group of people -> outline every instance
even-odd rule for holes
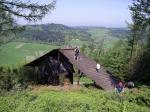
[[[124,92],[124,89],[126,85],[125,84],[123,81],[119,81],[118,84],[115,85],[115,90],[117,93],[121,93]],[[75,51],[74,58],[74,60],[79,60],[80,58],[79,53],[80,55],[80,51],[78,47],[76,47],[74,51]],[[130,89],[134,87],[134,83],[131,81],[130,81],[127,83],[127,87]],[[100,72],[101,66],[98,62],[96,65],[96,71],[99,72]]]
[[[74,56],[74,60],[77,60],[77,62],[80,58],[79,53],[80,55],[80,52],[79,47],[76,47],[74,51],[75,51]],[[97,63],[96,66],[96,71],[99,72],[100,72],[100,69],[101,67],[99,63]]]
[[[118,84],[115,85],[115,91],[118,93],[123,93],[124,92],[124,88],[127,87],[130,89],[134,88],[134,86],[135,86],[133,82],[131,81],[128,82],[127,85],[122,81],[119,81]]]

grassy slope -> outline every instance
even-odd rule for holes
[[[113,44],[119,40],[119,38],[112,36],[110,30],[109,29],[101,28],[90,28],[86,31],[91,34],[91,38],[94,39],[94,42],[99,43],[104,39],[104,48],[108,48],[112,47]],[[68,44],[74,46],[79,46],[80,48],[83,44],[87,44],[90,42],[86,41],[82,41],[78,39],[73,39],[69,41]]]
[[[33,59],[40,56],[41,55],[53,49],[59,47],[57,46],[53,46],[45,44],[30,43],[14,42],[10,42],[12,43],[8,43],[4,45],[0,46],[0,65],[17,65],[22,64],[26,62],[26,58],[28,58],[25,56],[29,56],[28,57]]]
[[[103,40],[104,38],[104,47],[107,48],[111,47],[113,44],[114,43],[119,40],[117,37],[115,37],[111,36],[110,31],[108,29],[100,28],[92,28],[87,31],[91,34],[91,37],[96,41],[94,42],[99,42]]]
[[[21,44],[23,44],[20,42],[12,42],[4,45],[0,46],[0,65],[16,65],[21,64],[26,62],[26,58],[31,58],[31,60],[36,59],[34,58],[38,57],[43,54],[55,48],[57,48],[57,46],[53,46],[44,44],[32,43],[23,43],[24,44],[19,48],[15,48],[18,46]],[[104,46],[104,48],[108,48],[112,46],[114,42],[115,42],[120,39],[113,37],[112,37],[109,30],[108,29],[100,28],[92,28],[87,31],[92,35],[91,37],[96,41],[94,42],[101,43],[98,41],[102,41],[100,40],[105,39]],[[78,39],[73,39],[69,41],[68,44],[74,46],[80,46],[80,48],[83,44],[87,44],[90,42],[86,41],[82,41]]]
[[[39,88],[31,91],[32,90],[25,92],[26,91],[16,93],[3,96],[0,97],[0,112],[149,112],[150,110],[149,106],[150,100],[148,96],[149,94],[150,96],[150,91],[149,89],[143,90],[139,92],[133,91],[135,92],[126,92],[124,95],[124,99],[123,103],[118,102],[118,98],[114,93],[101,91],[102,90],[93,89],[89,89],[81,88],[77,90],[71,90],[53,89],[53,90],[47,87],[40,89]]]
[[[79,39],[73,39],[69,41],[68,44],[74,47],[79,46],[80,47],[84,44],[89,44],[89,42],[87,41],[82,41]]]

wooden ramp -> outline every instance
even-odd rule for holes
[[[93,60],[85,56],[84,54],[80,53],[80,57],[79,61],[75,60],[74,59],[74,49],[60,49],[59,51],[65,56],[69,59],[68,60],[82,72],[85,74],[83,75],[85,75],[97,83],[95,84],[97,85],[103,89],[106,90],[110,90],[114,89],[115,79],[111,74],[107,73],[107,72],[102,66],[99,73],[98,72],[97,73],[95,69],[96,65],[96,62]]]

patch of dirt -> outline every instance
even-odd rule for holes
[[[48,90],[59,91],[78,91],[84,88],[84,86],[80,85],[74,85],[68,84],[67,86],[67,84],[63,86],[58,85],[60,86],[56,86],[48,85],[49,86],[45,85],[30,85],[29,88],[32,89],[33,92],[39,92],[44,90]]]
[[[18,49],[22,47],[24,44],[25,46],[25,43],[21,43],[14,48],[18,48]]]

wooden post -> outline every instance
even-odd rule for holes
[[[78,74],[77,85],[79,85],[80,78],[82,77],[83,73],[79,70],[78,69]]]
[[[38,84],[38,74],[39,76],[38,71],[38,67],[34,67],[35,74],[36,76],[36,80],[35,78],[36,82],[35,80],[36,84]]]
[[[78,74],[77,77],[78,75],[77,80],[77,85],[79,85],[80,77],[80,70],[78,70]]]

